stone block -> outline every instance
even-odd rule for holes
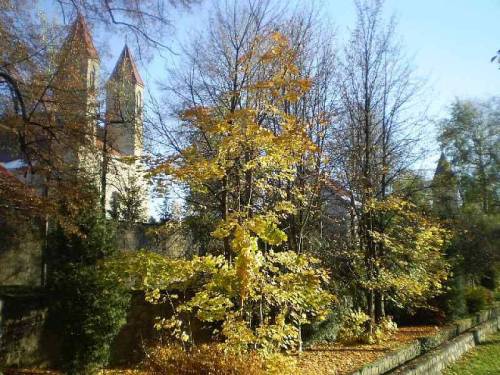
[[[445,342],[457,336],[458,334],[458,330],[457,325],[450,325],[442,329],[437,333],[435,335],[429,336],[419,339],[420,343],[421,343],[422,353],[425,353],[441,345]]]
[[[457,333],[460,334],[472,328],[475,324],[475,319],[471,318],[464,318],[466,319],[461,319],[455,322],[455,323],[457,327]]]
[[[384,374],[419,356],[421,351],[419,340],[414,340],[403,347],[389,353],[385,356],[366,366],[356,371],[351,375],[379,375]]]
[[[487,336],[497,331],[498,329],[498,319],[494,319],[486,322],[476,327],[472,330],[476,344],[479,344],[484,342],[485,341]]]
[[[475,345],[474,337],[472,333],[465,333],[443,344],[442,346],[419,357],[407,364],[389,373],[391,374],[396,375],[435,375],[440,374],[445,367],[456,360]]]

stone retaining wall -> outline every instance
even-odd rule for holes
[[[45,368],[57,364],[60,354],[62,342],[61,332],[54,329],[54,325],[48,322],[48,299],[42,290],[34,289],[23,292],[10,288],[6,291],[0,288],[0,375],[3,367],[34,367]],[[142,294],[134,292],[129,310],[126,323],[121,329],[111,348],[111,361],[113,365],[129,364],[139,360],[143,354],[142,346],[159,333],[153,328],[155,317],[159,315],[167,315],[171,308],[166,305],[154,305],[146,303]]]
[[[352,375],[377,375],[384,374],[393,369],[419,356],[421,352],[421,343],[417,340],[415,340],[406,345],[402,348],[392,352],[383,357],[376,361],[368,365],[353,373]]]
[[[45,361],[45,354],[41,349],[41,344],[44,334],[44,327],[47,311],[42,294],[35,291],[27,291],[20,296],[19,293],[4,293],[3,290],[0,294],[0,367],[3,365],[10,366],[25,365],[29,366],[34,365],[39,365]]]
[[[454,362],[464,354],[475,346],[474,335],[470,332],[460,335],[445,343],[440,347],[419,357],[407,364],[389,373],[395,375],[422,375],[426,374],[430,375],[439,374],[450,364]]]
[[[401,348],[396,350],[352,373],[352,375],[379,375],[386,374],[409,375],[440,374],[443,369],[476,345],[484,341],[486,336],[500,329],[500,305],[491,309],[481,311],[473,317],[459,320],[452,324],[441,329],[437,334],[416,340]]]
[[[482,343],[486,341],[486,336],[487,336],[499,330],[500,328],[500,316],[499,318],[495,318],[476,327],[472,330],[476,344],[478,344]]]

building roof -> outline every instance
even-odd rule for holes
[[[66,40],[65,47],[74,47],[76,50],[81,51],[89,58],[99,60],[98,53],[93,43],[92,37],[87,24],[84,18],[80,13],[78,15],[72,26],[69,34]]]
[[[15,176],[6,168],[1,164],[0,165],[0,175],[5,178],[5,177],[10,178]]]
[[[350,201],[350,199],[351,195],[349,191],[342,186],[339,182],[330,178],[328,178],[325,182],[326,187],[330,189],[329,190],[345,200]]]
[[[126,44],[110,77],[110,80],[121,81],[119,80],[127,79],[131,80],[133,83],[144,87],[143,81],[139,73],[136,65],[132,55],[127,45]]]

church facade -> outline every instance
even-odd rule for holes
[[[80,14],[74,22],[58,56],[58,67],[54,75],[53,88],[50,93],[55,102],[53,113],[58,124],[62,126],[73,126],[78,131],[70,133],[73,138],[81,137],[77,142],[67,138],[60,146],[59,153],[63,155],[64,165],[73,166],[75,171],[84,171],[93,178],[104,199],[106,211],[111,214],[118,202],[127,202],[133,193],[135,201],[140,201],[140,214],[136,221],[146,221],[149,216],[149,189],[145,174],[145,168],[142,160],[144,147],[143,110],[144,84],[129,48],[125,46],[103,90],[99,87],[99,79],[101,60],[85,20]],[[36,187],[37,183],[36,176],[31,176],[25,172],[26,168],[21,156],[4,152],[0,156],[0,166],[29,184]],[[100,111],[100,99],[103,95],[105,90],[104,111]],[[78,145],[73,148],[66,145]]]

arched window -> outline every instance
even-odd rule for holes
[[[96,67],[92,66],[90,72],[89,82],[90,84],[90,89],[94,90],[95,89],[95,85],[96,75],[95,68]]]
[[[115,108],[113,108],[116,113],[119,113],[120,111],[120,102],[118,97],[117,96],[113,98],[113,107]]]
[[[142,101],[141,92],[139,91],[136,96],[136,103],[137,111],[140,112],[142,107]]]

